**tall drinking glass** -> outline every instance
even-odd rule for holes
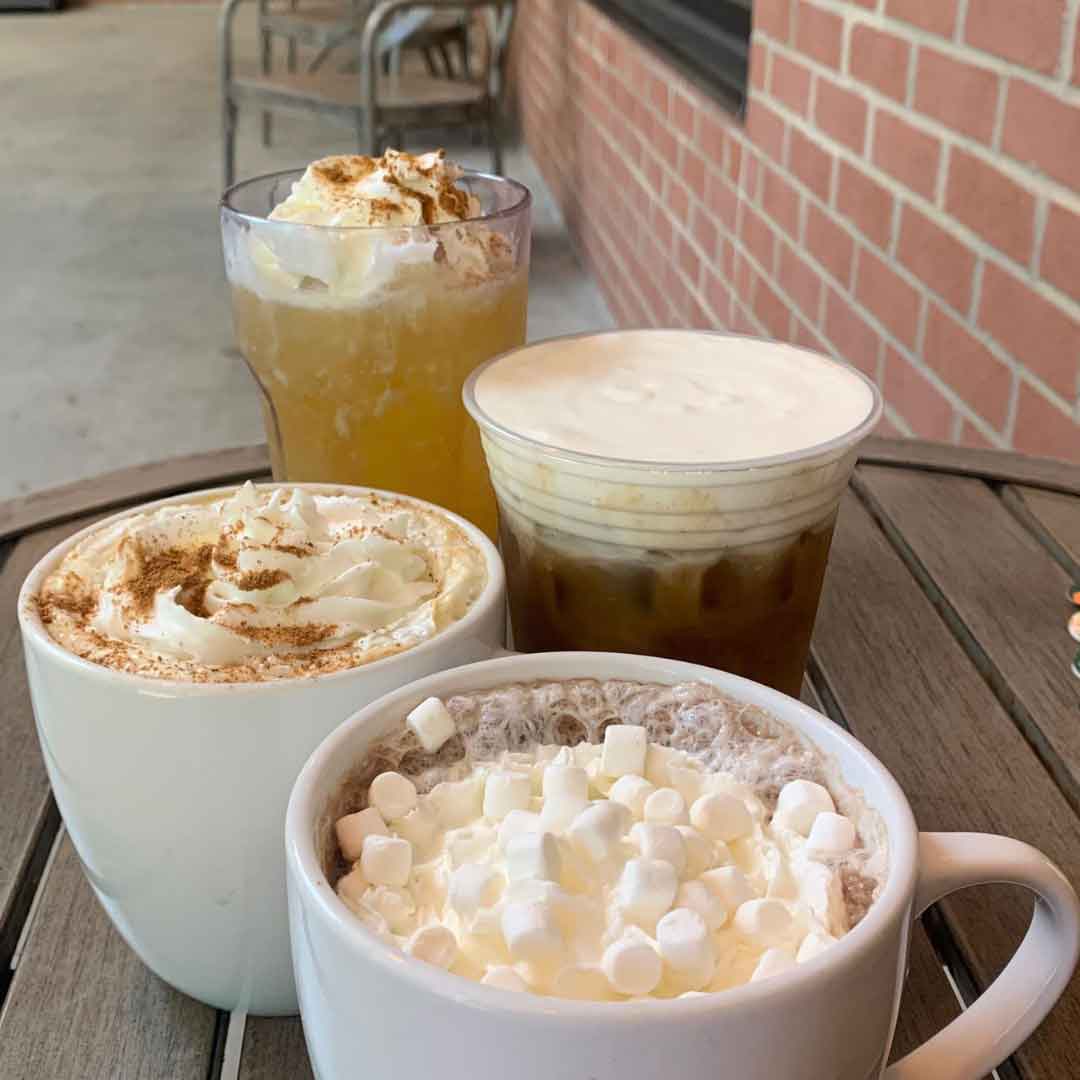
[[[456,183],[479,199],[482,215],[463,222],[405,227],[334,227],[269,219],[303,170],[267,175],[235,185],[222,198],[221,217],[226,268],[238,344],[261,389],[274,476],[278,480],[349,483],[388,489],[435,502],[470,519],[494,538],[496,531],[495,505],[475,427],[468,421],[461,399],[463,380],[479,363],[524,342],[526,330],[531,200],[528,190],[515,181],[467,171]]]
[[[840,499],[855,463],[858,446],[880,416],[881,402],[876,388],[859,373],[815,354],[803,354],[829,378],[852,379],[866,407],[857,420],[823,441],[771,456],[685,463],[650,460],[650,416],[642,412],[636,439],[640,461],[572,451],[524,434],[485,409],[484,378],[507,362],[520,371],[531,365],[537,376],[518,385],[528,404],[554,351],[570,343],[583,373],[620,351],[632,353],[658,333],[676,341],[686,355],[706,350],[721,362],[725,341],[756,349],[763,359],[790,346],[698,331],[617,331],[535,343],[486,363],[465,382],[465,405],[478,423],[499,506],[501,552],[505,563],[514,646],[523,651],[595,650],[655,655],[699,663],[736,673],[795,696],[799,695]],[[588,385],[567,413],[588,398]],[[562,418],[555,418],[550,429],[558,434]]]

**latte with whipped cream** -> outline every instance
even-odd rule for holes
[[[450,518],[417,503],[355,489],[315,494],[301,487],[245,485],[232,494],[138,511],[97,530],[71,549],[40,589],[36,603],[52,639],[85,660],[133,674],[198,682],[260,681],[344,670],[388,656],[427,640],[464,615],[486,584],[485,556]]]

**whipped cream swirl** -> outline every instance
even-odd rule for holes
[[[478,283],[514,268],[510,244],[496,231],[474,220],[483,215],[478,197],[456,183],[465,172],[439,149],[419,156],[388,149],[379,159],[354,154],[333,156],[311,162],[286,199],[272,210],[267,220],[250,220],[244,244],[225,232],[226,265],[231,279],[249,284],[253,288],[287,293],[292,300],[307,304],[332,298],[354,301],[379,295],[385,288],[402,286],[431,274],[459,283]]]
[[[484,584],[483,556],[449,521],[404,502],[350,494],[315,496],[301,488],[258,490],[249,482],[229,498],[203,503],[173,505],[129,517],[87,539],[70,554],[42,592],[43,607],[54,609],[49,625],[54,637],[68,624],[66,645],[82,655],[82,637],[113,645],[111,654],[88,658],[150,673],[176,675],[172,668],[226,668],[239,665],[274,676],[325,669],[327,656],[346,667],[415,644],[462,615]],[[152,670],[163,660],[166,671]]]

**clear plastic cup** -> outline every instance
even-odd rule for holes
[[[799,695],[839,503],[856,460],[858,444],[873,430],[882,409],[878,389],[856,370],[844,368],[871,389],[872,405],[863,421],[829,441],[773,457],[729,462],[674,464],[607,458],[549,446],[504,427],[483,411],[476,398],[476,383],[498,357],[477,369],[464,384],[465,406],[477,422],[498,504],[501,550],[506,566],[514,645],[524,652],[577,649],[656,655],[700,663],[737,673],[795,696]],[[686,331],[688,349],[707,331]]]
[[[430,500],[466,517],[495,537],[495,505],[483,464],[479,441],[460,402],[463,381],[475,365],[526,341],[531,198],[527,188],[512,180],[467,171],[457,184],[479,199],[481,216],[461,222],[403,227],[322,226],[269,218],[270,212],[287,197],[303,169],[250,179],[227,190],[220,205],[223,243],[237,342],[261,389],[274,477],[278,480],[363,484]]]

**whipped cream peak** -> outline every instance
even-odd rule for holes
[[[311,163],[293,187],[290,196],[270,213],[271,219],[337,227],[380,227],[434,225],[468,220],[480,215],[479,200],[455,184],[463,174],[461,167],[448,161],[442,149],[419,155],[388,149],[380,158],[357,155],[339,155],[323,158]]]
[[[200,503],[174,504],[124,518],[78,544],[43,588],[39,605],[52,636],[85,658],[138,673],[216,681],[285,676],[356,665],[417,643],[464,614],[486,580],[482,555],[449,519],[410,504],[367,494],[315,495],[301,488],[257,489],[249,482],[229,497]]]

